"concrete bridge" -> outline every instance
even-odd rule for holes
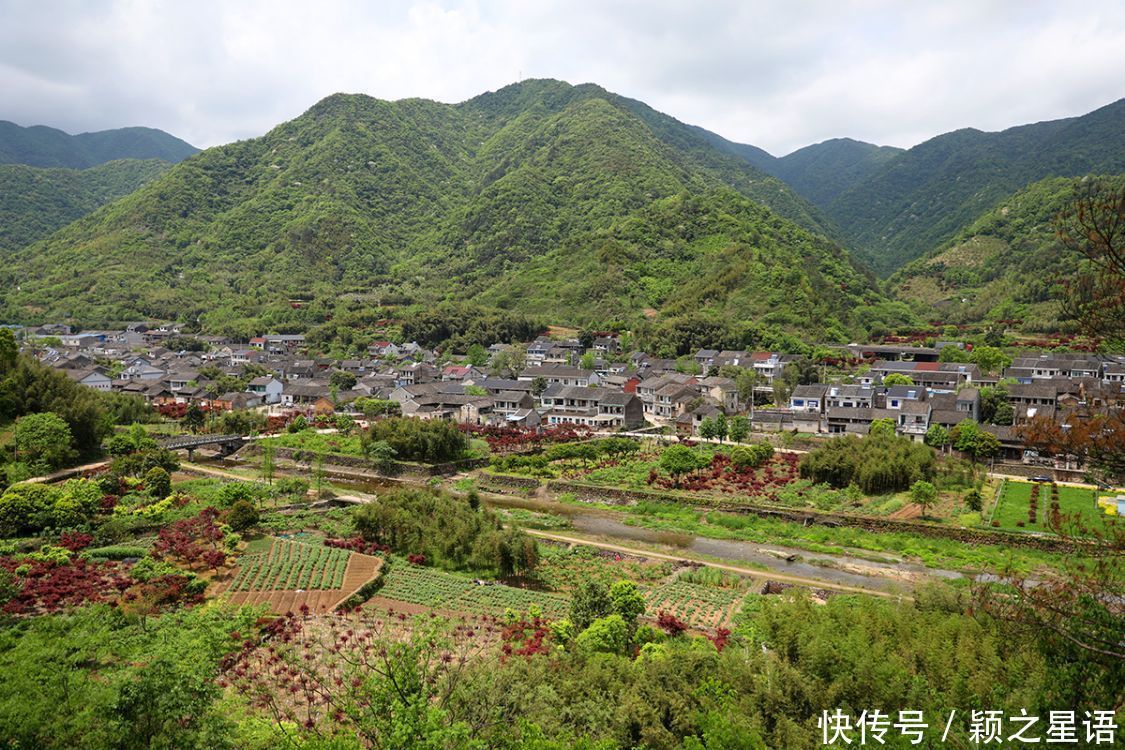
[[[168,450],[187,450],[189,460],[193,459],[194,450],[203,447],[212,446],[216,448],[222,456],[230,455],[239,449],[245,442],[249,441],[250,437],[234,434],[219,435],[207,434],[201,435],[184,435],[168,438],[158,442],[160,446]]]

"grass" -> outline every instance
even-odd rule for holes
[[[706,512],[674,503],[645,502],[632,506],[614,506],[599,504],[583,504],[625,514],[625,523],[655,530],[696,535],[708,538],[778,544],[823,554],[870,557],[869,552],[891,554],[918,561],[927,567],[966,571],[999,570],[1009,565],[1025,573],[1041,566],[1061,567],[1065,556],[1031,549],[1004,546],[1004,539],[998,539],[996,545],[968,545],[955,540],[917,535],[901,532],[873,532],[854,527],[804,526],[799,523],[717,511]]]
[[[1031,531],[1050,532],[1049,521],[1053,494],[1052,485],[1045,483],[1033,483],[1008,480],[1005,484],[992,517],[993,522],[998,522],[1000,528],[1016,531]],[[1100,528],[1105,524],[1105,516],[1097,506],[1095,489],[1057,485],[1059,510],[1062,515],[1078,515],[1089,525]],[[1036,513],[1033,522],[1029,514],[1031,495],[1035,486],[1040,486]]]

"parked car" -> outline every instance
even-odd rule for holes
[[[1050,477],[1043,475],[1039,475],[1031,477],[1030,481],[1035,482],[1044,482],[1049,483],[1053,481]]]

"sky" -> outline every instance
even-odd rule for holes
[[[334,92],[364,93],[384,99],[423,97],[453,103],[525,78],[556,78],[575,83],[592,82],[738,142],[754,144],[778,155],[832,137],[848,137],[905,148],[962,126],[990,130],[1085,113],[1125,96],[1125,1],[1101,0],[1040,2],[1036,0],[834,0],[723,1],[501,0],[476,2],[301,0],[68,0],[0,0],[0,117],[23,125],[46,124],[72,133],[133,125],[157,126],[202,148],[262,134]]]

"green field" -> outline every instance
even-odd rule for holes
[[[532,605],[538,605],[544,615],[554,617],[563,616],[569,607],[567,598],[557,594],[533,591],[502,585],[478,585],[468,576],[412,565],[397,559],[386,573],[379,596],[412,604],[457,611],[503,615],[507,609],[524,612]]]
[[[1033,522],[1029,513],[1031,495],[1036,483],[1009,480],[1005,483],[992,518],[999,528],[1018,531],[1034,531],[1049,532],[1049,517],[1052,498],[1052,484],[1040,483],[1037,507]],[[1096,502],[1096,490],[1058,485],[1059,512],[1064,516],[1078,514],[1087,522],[1099,528],[1104,524],[1104,515],[1099,509]]]
[[[229,587],[230,592],[269,590],[312,590],[341,588],[350,555],[349,551],[317,545],[281,540],[275,540],[269,551],[246,554],[239,560],[239,571]]]

